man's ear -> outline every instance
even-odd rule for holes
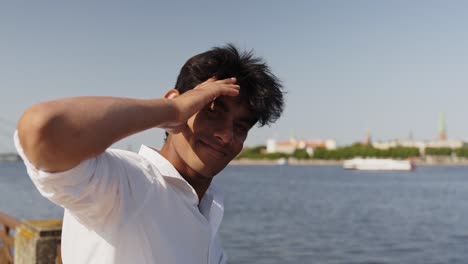
[[[178,90],[174,89],[170,89],[165,95],[164,98],[171,99],[173,99],[180,95],[180,92]]]

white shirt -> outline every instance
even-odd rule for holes
[[[214,188],[210,187],[199,204],[197,193],[169,162],[156,151],[146,146],[142,146],[138,154],[127,151],[111,149],[94,158],[84,161],[72,169],[56,173],[51,173],[39,170],[29,162],[24,154],[16,131],[14,139],[17,151],[23,159],[30,177],[41,194],[55,203],[65,208],[62,232],[62,259],[65,264],[81,264],[85,263],[102,264],[111,263],[170,264],[227,263],[227,258],[221,246],[218,231],[224,212],[222,197]]]

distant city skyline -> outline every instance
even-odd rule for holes
[[[437,126],[434,126],[434,137],[432,138],[420,139],[423,140],[431,140],[438,139],[445,140],[443,139],[447,139],[451,138],[447,136],[447,131],[445,119],[445,113],[440,111]],[[371,139],[369,138],[373,138],[372,131],[368,130],[361,138],[354,141],[351,143],[362,141],[362,140],[367,141]],[[331,138],[329,137],[322,137],[320,138],[304,138],[302,139],[309,140],[322,140]],[[414,138],[413,134],[410,130],[409,133],[407,137],[400,137],[400,139],[409,139]],[[291,138],[297,138],[293,133],[290,137]],[[392,139],[398,139],[396,138],[388,138],[385,140]]]
[[[334,138],[340,146],[363,140],[368,130],[375,141],[412,137],[424,140],[435,139],[438,134],[437,116],[444,111],[448,138],[468,140],[467,110],[464,106],[468,97],[468,31],[468,1],[334,1],[254,1],[246,3],[209,1],[180,3],[161,3],[136,1],[122,3],[82,1],[78,2],[61,2],[45,0],[33,2],[8,1],[0,5],[0,73],[0,121],[0,148],[0,152],[15,150],[11,138],[15,124],[23,111],[34,103],[68,96],[97,95],[143,98],[159,98],[174,85],[179,69],[188,58],[209,48],[231,42],[243,50],[252,50],[265,59],[273,71],[282,81],[287,92],[285,113],[272,127],[251,130],[245,146],[263,145],[269,137],[282,140],[293,136],[308,139]],[[156,129],[141,133],[117,143],[116,147],[138,149],[140,144],[162,147],[164,131]]]

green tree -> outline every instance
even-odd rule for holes
[[[426,155],[437,156],[448,156],[452,155],[453,149],[447,147],[435,148],[430,147],[425,149],[425,153]]]
[[[309,155],[305,149],[296,149],[292,155],[292,157],[293,157],[297,159],[308,159],[309,157]]]
[[[468,147],[462,147],[464,148],[460,148],[456,150],[456,153],[458,157],[463,157],[468,158]]]

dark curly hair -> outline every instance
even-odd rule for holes
[[[233,77],[237,77],[237,84],[241,86],[240,93],[241,100],[245,100],[254,114],[256,119],[260,126],[267,125],[276,121],[280,116],[284,108],[283,94],[284,94],[280,80],[273,74],[262,58],[254,57],[253,51],[239,53],[235,46],[230,43],[223,47],[215,47],[208,51],[191,57],[182,67],[177,80],[175,87],[181,94],[191,89],[210,78],[215,76],[218,80]]]

